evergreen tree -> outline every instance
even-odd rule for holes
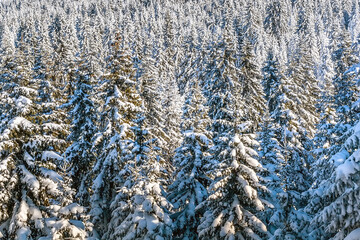
[[[272,50],[269,50],[267,58],[265,65],[262,70],[263,72],[263,76],[262,83],[264,91],[264,97],[267,102],[268,109],[270,113],[273,113],[278,103],[278,97],[279,92],[277,90],[279,89],[280,85],[281,84],[284,77],[279,68],[279,63],[277,59],[276,59]]]
[[[279,45],[280,43],[280,38],[284,36],[287,33],[288,29],[288,25],[287,21],[288,15],[286,5],[286,1],[281,1],[275,0],[277,1],[272,1],[267,4],[266,9],[266,14],[264,22],[264,27],[266,32],[271,35],[275,37],[278,41]]]
[[[274,239],[293,239],[302,238],[302,232],[309,218],[302,210],[305,204],[301,194],[310,187],[310,173],[308,167],[308,153],[303,144],[303,139],[301,134],[303,129],[300,123],[305,122],[298,113],[299,113],[302,106],[300,105],[301,97],[296,94],[300,92],[300,87],[289,79],[283,74],[277,61],[270,52],[267,63],[264,69],[264,79],[263,83],[267,100],[270,116],[274,126],[266,131],[274,130],[274,137],[273,144],[279,143],[279,152],[280,156],[278,164],[280,164],[280,183],[282,190],[276,188],[276,182],[269,184],[269,189],[276,192],[278,200],[274,201],[275,211],[272,220],[275,226]],[[273,170],[277,171],[276,164]],[[283,163],[281,165],[281,159],[283,159]]]
[[[119,174],[125,181],[124,185],[119,189],[119,192],[111,205],[112,213],[112,217],[108,226],[108,230],[102,239],[170,239],[172,235],[172,222],[169,214],[171,209],[171,205],[166,199],[164,190],[160,184],[167,174],[164,168],[165,161],[156,153],[156,147],[153,140],[148,138],[148,132],[144,125],[144,118],[141,114],[136,121],[136,126],[131,128],[135,135],[135,139],[129,142],[127,154],[124,158],[125,163],[123,169]]]
[[[264,119],[261,131],[259,134],[260,147],[259,152],[259,161],[263,167],[263,171],[260,173],[262,182],[266,186],[267,190],[261,192],[260,197],[267,201],[268,208],[265,211],[258,214],[259,218],[266,224],[268,230],[271,234],[278,233],[278,230],[284,227],[282,223],[284,214],[284,210],[279,199],[279,198],[283,193],[281,178],[281,172],[284,162],[283,150],[277,139],[276,128],[276,124],[272,123],[272,119],[268,118]]]
[[[62,90],[62,94],[68,97],[68,99],[64,99],[64,103],[71,98],[74,93],[75,89],[76,75],[77,62],[79,61],[78,57],[79,49],[79,44],[74,24],[74,19],[66,21],[64,15],[59,15],[55,17],[54,29],[55,33],[53,34],[52,41],[53,46],[55,50],[53,53],[53,59],[54,63],[53,67],[54,77],[54,85]]]
[[[65,158],[69,165],[69,170],[68,170],[72,180],[72,186],[76,191],[76,195],[81,203],[88,203],[89,197],[90,180],[88,174],[95,161],[96,155],[92,150],[93,142],[93,137],[97,131],[96,120],[97,122],[97,111],[96,106],[93,100],[94,88],[95,81],[94,74],[91,70],[87,56],[83,52],[82,59],[78,61],[77,69],[75,75],[75,90],[69,101],[61,107],[69,109],[69,115],[72,122],[71,132],[67,139],[73,143],[66,149]]]
[[[211,61],[206,69],[208,82],[206,87],[207,91],[209,110],[209,115],[212,121],[212,127],[214,147],[212,149],[212,164],[208,174],[214,178],[209,188],[209,197],[201,204],[196,209],[204,214],[198,227],[199,235],[199,239],[246,239],[257,239],[262,236],[266,236],[266,227],[253,213],[264,209],[264,205],[258,197],[257,190],[262,188],[256,173],[260,165],[255,158],[256,152],[253,148],[256,141],[252,140],[253,134],[246,134],[246,123],[240,121],[241,114],[240,104],[236,102],[240,84],[236,74],[234,55],[234,49],[231,38],[225,38],[210,50]]]
[[[161,103],[161,83],[158,77],[158,70],[155,57],[151,53],[147,53],[142,60],[142,70],[143,72],[140,78],[140,92],[143,102],[145,110],[146,122],[151,138],[158,138],[158,147],[162,148],[166,146],[169,140],[169,136],[164,130],[164,110]],[[156,51],[154,48],[153,52]]]
[[[261,125],[261,130],[259,134],[260,147],[259,156],[260,162],[264,168],[262,175],[264,183],[268,190],[263,196],[272,206],[259,215],[267,225],[270,233],[274,234],[276,230],[283,227],[282,222],[284,212],[278,197],[283,194],[281,172],[284,165],[284,150],[278,139],[279,135],[278,128],[280,123],[276,123],[270,116],[274,117],[274,112],[278,106],[280,99],[279,100],[280,95],[279,88],[283,83],[284,77],[279,68],[281,67],[271,51],[269,51],[265,67],[263,69],[264,78],[262,82],[265,94],[265,99],[267,102],[267,108],[269,112],[265,117],[264,121]]]
[[[118,175],[124,164],[123,157],[127,142],[134,139],[134,135],[130,128],[135,124],[133,122],[140,110],[141,100],[136,88],[136,83],[134,77],[135,72],[130,55],[126,50],[120,48],[121,40],[118,34],[115,34],[115,39],[111,42],[112,50],[106,60],[106,70],[101,80],[101,84],[99,88],[99,94],[102,99],[103,106],[100,117],[100,132],[95,136],[93,148],[98,153],[95,164],[90,174],[93,178],[92,193],[90,201],[91,209],[90,213],[94,224],[100,236],[105,232],[111,216],[110,207],[110,203],[114,200],[116,193],[116,188],[121,186],[125,182]]]
[[[97,30],[96,26],[91,26],[95,24],[89,21],[91,20],[87,18],[85,18],[83,22],[82,31],[82,42],[83,54],[87,56],[86,57],[88,62],[88,66],[91,72],[94,74],[95,78],[99,77],[101,74],[101,69],[102,65],[101,56],[102,51],[101,50],[101,35]]]
[[[302,128],[300,133],[310,139],[314,136],[317,122],[318,124],[318,114],[316,110],[316,104],[320,93],[319,86],[318,82],[315,76],[315,69],[313,66],[316,64],[309,49],[307,44],[310,44],[310,35],[305,33],[299,35],[303,40],[299,42],[296,54],[292,60],[289,67],[289,77],[291,80],[292,84],[297,85],[299,93],[297,92],[302,107],[296,114],[301,118],[300,123]]]
[[[168,11],[165,15],[163,31],[164,41],[163,40],[164,47],[163,51],[160,51],[159,58],[159,63],[158,67],[161,86],[161,106],[167,110],[163,112],[162,120],[163,118],[164,131],[168,136],[168,144],[163,147],[164,157],[170,164],[174,151],[180,144],[181,140],[181,136],[179,133],[179,128],[181,116],[181,108],[183,100],[180,95],[176,75],[176,67],[177,49],[175,43],[176,42],[174,32],[175,25],[172,17]],[[172,171],[171,166],[168,171]]]
[[[357,100],[356,95],[356,82],[352,75],[344,75],[345,71],[358,62],[358,58],[353,50],[349,35],[347,31],[343,30],[339,37],[339,43],[336,49],[333,54],[333,58],[335,63],[334,92],[334,101],[336,109],[338,120],[344,126],[338,126],[340,127],[338,135],[341,135],[347,131],[346,124],[353,122],[352,115],[350,114],[351,104]]]
[[[257,131],[262,121],[261,116],[264,114],[265,104],[261,82],[261,73],[258,65],[255,58],[254,51],[249,38],[246,35],[241,46],[241,50],[240,57],[241,55],[240,71],[241,93],[242,103],[246,109],[246,113],[243,114],[244,118],[246,115],[246,121],[251,122],[251,127],[253,130],[253,134]]]
[[[206,176],[206,168],[209,168],[208,158],[211,145],[211,134],[207,129],[210,122],[207,114],[207,108],[204,106],[205,100],[199,87],[198,79],[195,78],[188,83],[187,96],[183,110],[183,120],[181,126],[183,137],[183,141],[180,147],[176,149],[174,159],[175,169],[175,181],[169,187],[170,195],[168,197],[177,211],[174,215],[174,235],[183,239],[197,239],[197,234],[196,230],[199,223],[199,217],[195,211],[196,207],[207,198],[207,187],[209,180]]]
[[[264,36],[265,38],[264,24],[263,26],[264,20],[263,22],[264,10],[264,5],[259,1],[255,0],[253,1],[247,1],[243,10],[244,19],[242,33],[245,38],[249,41],[249,45],[246,44],[242,45],[248,47],[250,46],[255,53],[255,50],[257,54],[251,57],[255,58],[254,62],[262,64],[266,57],[266,50]],[[250,54],[250,52],[245,53],[245,48],[241,53]]]
[[[334,96],[335,90],[333,82],[335,72],[333,68],[333,63],[327,53],[327,49],[322,51],[324,53],[321,67],[320,82],[321,93],[317,105],[316,103],[317,110],[320,115],[319,122],[317,125],[317,131],[315,136],[313,140],[315,146],[314,153],[316,161],[312,164],[314,182],[312,188],[314,188],[325,179],[329,178],[329,174],[331,173],[331,168],[323,166],[328,166],[329,156],[329,152],[332,151],[331,148],[334,144],[336,142],[335,127],[337,117],[335,105],[334,100]]]

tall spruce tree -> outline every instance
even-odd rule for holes
[[[270,49],[263,71],[264,78],[263,78],[262,83],[264,88],[265,98],[267,102],[267,108],[268,112],[263,120],[258,138],[260,143],[259,159],[264,168],[262,174],[262,178],[268,191],[263,193],[263,196],[272,206],[260,214],[264,221],[268,227],[270,233],[274,234],[279,229],[284,227],[282,223],[284,219],[284,212],[278,197],[283,194],[281,172],[285,162],[283,145],[282,147],[279,137],[279,123],[274,121],[274,112],[278,106],[280,94],[279,89],[284,80],[284,76],[281,71],[278,60],[277,60]]]
[[[199,82],[197,78],[193,78],[188,84],[187,95],[183,109],[183,115],[181,127],[183,135],[183,141],[180,147],[176,149],[174,158],[175,176],[175,181],[169,187],[170,194],[168,197],[173,204],[177,212],[174,215],[174,234],[177,238],[186,239],[197,239],[197,227],[200,221],[199,216],[194,209],[207,198],[207,189],[209,180],[206,174],[206,169],[210,167],[208,162],[209,154],[209,150],[211,146],[211,135],[208,129],[210,122],[208,115],[205,98],[203,96],[199,86]]]
[[[252,133],[254,133],[258,130],[260,125],[262,121],[262,116],[265,112],[265,105],[264,96],[263,90],[261,84],[261,74],[259,66],[256,61],[254,50],[250,41],[250,36],[246,35],[242,43],[240,55],[240,66],[238,71],[240,79],[241,89],[239,89],[241,92],[241,104],[243,104],[246,113],[243,114],[244,120],[251,122]]]
[[[198,227],[199,235],[199,239],[257,239],[266,235],[266,227],[253,213],[263,210],[264,206],[262,202],[258,197],[257,190],[262,188],[256,173],[260,165],[255,158],[256,152],[252,147],[255,142],[251,140],[251,135],[246,134],[246,123],[241,121],[241,114],[240,104],[236,96],[239,92],[240,85],[235,65],[234,52],[231,35],[225,35],[228,37],[220,40],[216,45],[211,48],[210,59],[207,68],[207,77],[208,81],[206,87],[207,91],[209,110],[209,115],[212,121],[212,127],[214,147],[212,149],[212,166],[209,170],[208,174],[214,178],[209,188],[209,198],[196,208],[201,213],[203,210],[203,216]]]
[[[140,89],[139,89],[143,102],[145,110],[145,114],[148,128],[150,134],[152,138],[158,138],[158,147],[163,148],[167,143],[169,139],[168,134],[164,130],[164,110],[161,103],[161,83],[158,77],[158,70],[156,62],[156,56],[153,55],[157,48],[149,48],[148,53],[143,57],[141,67],[143,72],[140,78]],[[151,54],[150,50],[153,52]]]
[[[67,139],[73,143],[66,149],[65,158],[69,166],[69,170],[68,170],[72,180],[72,186],[76,191],[77,199],[84,204],[88,204],[89,198],[90,180],[88,175],[95,161],[96,155],[92,150],[93,142],[93,138],[97,131],[96,121],[98,119],[96,106],[93,100],[94,88],[95,83],[94,74],[87,58],[86,52],[83,52],[81,58],[77,63],[77,68],[74,76],[75,78],[75,91],[70,97],[69,101],[61,107],[68,109],[68,113],[72,123],[71,132]]]
[[[131,128],[136,138],[128,143],[128,150],[124,160],[125,162],[122,170],[119,174],[125,181],[111,205],[112,213],[112,217],[108,226],[108,230],[102,239],[157,239],[161,240],[170,239],[172,235],[172,221],[169,214],[171,209],[171,204],[166,200],[164,190],[160,183],[166,178],[167,173],[164,166],[165,162],[156,152],[156,146],[153,139],[148,137],[148,131],[144,125],[144,118],[141,113],[135,121],[136,125]]]
[[[122,186],[124,179],[120,178],[119,174],[124,164],[124,154],[128,141],[134,140],[134,134],[130,128],[134,125],[134,121],[141,108],[142,102],[136,88],[135,75],[135,70],[129,52],[121,47],[121,39],[118,33],[115,33],[114,39],[111,43],[112,47],[110,54],[106,59],[106,70],[100,81],[100,85],[98,89],[100,97],[102,100],[102,108],[100,116],[100,120],[99,133],[96,134],[92,148],[97,154],[96,161],[92,169],[90,174],[93,179],[92,188],[92,194],[90,200],[91,209],[90,214],[100,237],[106,230],[111,217],[110,203],[115,199],[116,193],[116,189]]]
[[[274,233],[274,239],[293,239],[302,238],[302,231],[309,218],[303,211],[304,204],[303,199],[301,194],[310,187],[310,174],[307,162],[308,153],[303,145],[301,132],[302,130],[301,122],[305,122],[298,113],[301,108],[300,104],[301,100],[297,94],[300,90],[298,85],[293,82],[282,73],[281,68],[275,57],[270,53],[265,68],[263,83],[271,121],[273,126],[266,131],[274,130],[274,132],[269,134],[274,136],[273,144],[279,143],[280,149],[275,149],[271,159],[274,159],[277,150],[280,158],[278,162],[280,169],[277,169],[277,165],[274,166],[273,170],[281,172],[280,179],[280,185],[282,189],[276,189],[276,181],[269,184],[269,189],[277,193],[277,200],[274,201],[275,205],[274,212],[269,211],[275,215],[268,216],[272,230],[277,230]]]
[[[347,131],[346,124],[353,122],[352,115],[350,111],[352,102],[357,101],[356,94],[356,82],[352,75],[344,75],[345,71],[349,69],[352,65],[358,63],[358,58],[353,50],[353,46],[350,39],[349,33],[344,29],[339,36],[339,43],[336,48],[333,54],[333,58],[335,63],[334,91],[335,91],[334,97],[334,101],[337,113],[338,120],[344,126],[338,126],[340,127],[338,135],[341,135]]]
[[[163,147],[164,157],[170,164],[174,151],[180,144],[181,140],[181,136],[179,133],[179,127],[181,115],[181,108],[183,100],[180,94],[176,77],[176,71],[177,47],[175,44],[176,41],[174,32],[175,28],[174,17],[168,11],[165,15],[163,30],[164,42],[163,40],[164,47],[162,51],[160,51],[159,58],[159,63],[158,67],[161,86],[161,103],[163,108],[167,110],[163,112],[162,120],[163,118],[164,131],[168,136],[168,144]],[[171,170],[170,166],[168,170]]]
[[[328,47],[324,46],[322,63],[320,71],[320,84],[321,92],[320,97],[316,106],[320,116],[316,134],[313,140],[314,142],[314,149],[315,161],[312,166],[313,183],[310,191],[316,191],[317,186],[325,179],[329,178],[332,171],[332,169],[329,165],[329,153],[331,152],[336,141],[336,128],[335,128],[337,116],[334,95],[335,95],[334,78],[335,73],[333,63],[328,53]]]

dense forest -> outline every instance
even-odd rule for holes
[[[2,0],[0,4],[0,240],[86,239],[91,240],[165,240],[172,239],[197,240],[262,240],[356,240],[360,237],[360,2],[355,0],[20,0]]]

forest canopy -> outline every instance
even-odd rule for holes
[[[68,239],[91,240],[142,239],[153,240],[183,239],[270,240],[359,240],[360,222],[360,65],[359,58],[360,24],[360,4],[358,0],[80,0],[8,0],[0,2],[0,239],[32,240]]]

